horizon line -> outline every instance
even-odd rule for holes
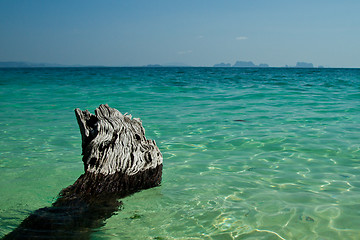
[[[228,66],[214,66],[218,64],[210,66],[202,65],[204,66],[195,66],[184,64],[178,64],[180,65],[172,64],[158,64],[136,65],[90,65],[74,64],[66,65],[68,64],[46,63],[38,63],[22,61],[0,61],[0,68],[127,68],[125,67],[134,68],[169,68],[173,67],[190,68],[294,68],[298,69],[299,68],[320,69],[324,68],[329,69],[356,69],[360,68],[360,67],[332,67],[320,65],[311,67],[291,66],[287,65],[283,66],[268,66],[270,65],[264,66],[257,65],[251,66],[236,66],[232,65]]]

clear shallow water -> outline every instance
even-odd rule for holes
[[[127,112],[142,119],[147,138],[155,139],[164,157],[163,186],[138,193],[124,199],[124,208],[105,222],[105,226],[94,230],[92,239],[360,239],[360,233],[360,70],[350,69],[254,69],[182,68],[76,68],[56,69],[0,69],[0,237],[11,231],[32,211],[51,204],[61,189],[73,183],[83,171],[81,159],[81,138],[73,111],[76,107],[92,111],[102,103],[107,103],[123,113]]]

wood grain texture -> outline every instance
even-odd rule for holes
[[[133,175],[141,171],[156,167],[162,164],[163,159],[161,153],[154,140],[147,140],[145,136],[145,131],[140,120],[136,118],[131,119],[131,115],[123,115],[117,110],[106,105],[101,105],[95,111],[95,115],[91,114],[87,111],[75,110],[82,137],[83,159],[85,170],[86,172],[99,173],[106,175],[113,174],[117,172],[125,173],[129,175]]]

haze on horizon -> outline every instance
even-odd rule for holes
[[[168,1],[162,0],[104,1],[84,0],[72,1],[68,0],[56,1],[0,0],[0,61],[22,61],[40,63],[46,63],[118,66],[181,63],[194,66],[210,66],[221,62],[234,63],[238,60],[251,61],[257,64],[266,63],[275,67],[294,65],[299,61],[312,63],[316,66],[321,65],[328,67],[360,67],[360,1],[354,0],[339,1],[335,0],[301,1],[269,0],[231,0],[227,1],[197,0],[178,0]]]

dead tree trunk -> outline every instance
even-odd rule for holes
[[[100,227],[105,219],[109,217],[118,209],[121,204],[118,199],[140,190],[157,186],[161,183],[162,169],[162,156],[154,140],[145,139],[145,131],[140,120],[127,115],[122,115],[118,110],[111,108],[107,105],[101,105],[95,111],[95,116],[86,110],[74,109],[82,137],[82,151],[85,173],[80,176],[74,184],[62,190],[57,200],[49,207],[39,209],[24,220],[15,230],[4,237],[6,239],[88,239],[91,233],[91,229]]]

